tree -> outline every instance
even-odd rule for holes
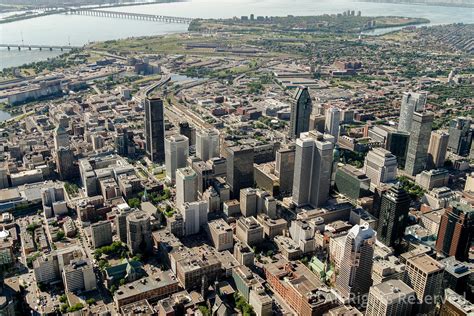
[[[198,307],[199,311],[204,315],[202,316],[210,316],[211,314],[207,306],[203,305],[199,305]]]
[[[84,307],[82,303],[78,303],[72,306],[67,309],[67,312],[73,312],[81,310]]]
[[[138,208],[140,205],[140,200],[137,198],[132,198],[128,200],[128,203],[131,208]]]
[[[96,300],[94,298],[90,298],[86,300],[86,302],[88,305],[92,305],[96,303]]]
[[[62,304],[60,308],[61,313],[64,314],[68,311],[69,305],[67,304]]]
[[[31,234],[34,233],[35,229],[39,227],[39,224],[35,222],[32,223],[27,226],[27,229]]]
[[[64,239],[65,235],[64,231],[62,230],[58,230],[57,234],[56,235],[57,240],[60,241],[63,239]]]
[[[251,316],[255,315],[255,312],[253,310],[252,306],[246,302],[245,298],[241,295],[237,293],[235,293],[234,296],[236,308],[240,310],[242,312],[244,316]]]
[[[118,288],[114,285],[111,285],[110,289],[109,287],[109,292],[113,295],[117,289]]]
[[[65,303],[67,302],[67,298],[66,294],[62,294],[59,298],[59,300],[61,303]]]

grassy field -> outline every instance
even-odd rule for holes
[[[257,34],[267,31],[278,32],[314,32],[337,33],[356,33],[368,28],[379,28],[399,26],[404,26],[428,23],[429,19],[417,18],[393,17],[394,16],[382,17],[352,16],[334,15],[321,15],[319,16],[297,16],[275,17],[267,19],[262,18],[257,20],[249,21],[238,19],[216,20],[196,20],[192,22],[188,30],[193,31],[235,32],[245,32]]]

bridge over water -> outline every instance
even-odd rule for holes
[[[48,50],[52,51],[54,50],[58,50],[62,51],[67,50],[71,50],[77,48],[82,48],[79,46],[75,46],[47,45],[42,45],[16,44],[0,44],[0,48],[6,48],[9,50],[14,49],[23,50],[21,49],[33,50],[31,49]]]
[[[83,15],[100,17],[104,17],[126,19],[130,19],[152,21],[170,23],[175,23],[190,24],[193,19],[191,18],[157,15],[146,14],[134,13],[123,12],[111,11],[100,10],[88,9],[72,9],[67,12],[68,14]]]

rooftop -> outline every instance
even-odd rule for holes
[[[177,286],[178,282],[173,274],[169,271],[162,271],[152,276],[146,277],[141,279],[119,287],[119,289],[115,292],[114,297],[115,301],[142,294],[157,289],[175,284],[176,284]]]
[[[418,268],[424,272],[428,274],[437,272],[444,269],[444,265],[429,256],[425,254],[420,254],[410,258],[409,258],[407,262]]]
[[[377,296],[381,299],[388,303],[396,301],[405,298],[410,295],[415,295],[414,290],[400,280],[390,280],[373,286],[370,291],[372,293]]]

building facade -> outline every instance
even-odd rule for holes
[[[390,247],[400,242],[401,238],[404,236],[404,232],[408,222],[408,216],[411,199],[407,192],[401,188],[400,184],[398,184],[393,186],[387,191],[383,193],[381,203],[379,219],[377,231],[377,237],[379,241]]]
[[[163,163],[165,160],[165,147],[164,142],[165,138],[164,115],[164,109],[163,100],[160,98],[145,98],[145,128],[146,150],[147,154],[151,161],[158,163]]]
[[[312,100],[307,87],[299,87],[296,91],[294,98],[291,104],[290,125],[289,138],[295,139],[299,137],[300,133],[309,131],[309,122],[310,116],[312,112]]]
[[[441,217],[441,221],[435,248],[439,252],[447,256],[455,256],[457,260],[467,261],[469,254],[469,249],[472,245],[474,238],[474,208],[468,204],[462,204],[458,202],[452,202]]]
[[[166,177],[168,181],[174,182],[176,178],[176,171],[177,169],[186,167],[189,153],[189,141],[187,137],[182,135],[173,135],[165,138],[165,159],[166,173]]]
[[[402,97],[402,101],[400,110],[400,114],[398,130],[406,132],[411,133],[412,130],[413,116],[415,112],[419,112],[424,110],[426,102],[427,97],[427,93],[404,92]]]
[[[414,176],[426,169],[428,156],[429,139],[431,134],[432,125],[434,117],[433,113],[424,112],[422,113],[415,112],[413,116],[413,121],[411,127],[410,137],[407,154],[407,158],[405,168],[405,172],[410,175]]]
[[[315,207],[319,207],[327,201],[331,182],[331,176],[333,161],[334,138],[330,135],[320,133],[316,131],[310,131],[312,132],[302,133],[296,142],[295,167],[293,182],[293,191],[292,200],[295,205],[299,207],[309,205]]]

